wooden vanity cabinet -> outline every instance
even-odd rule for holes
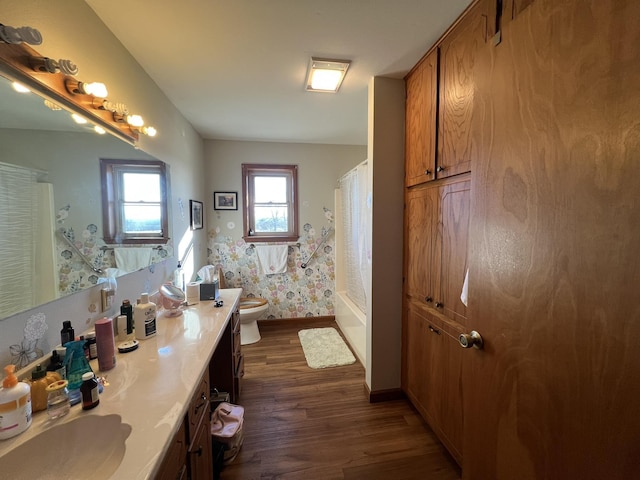
[[[215,351],[209,367],[211,387],[216,389],[220,392],[229,392],[232,403],[238,403],[241,390],[241,380],[244,373],[244,358],[241,351],[240,330],[240,317],[239,310],[235,310],[232,314],[231,318]]]
[[[162,480],[188,479],[195,480],[208,480],[213,478],[212,442],[210,427],[209,390],[209,376],[207,371],[202,378],[197,389],[192,398],[186,415],[181,423],[180,428],[176,434],[160,468],[157,479]]]

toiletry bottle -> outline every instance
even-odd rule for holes
[[[85,357],[83,349],[84,343],[83,341],[72,341],[67,344],[67,347],[65,359],[65,365],[67,373],[68,387],[71,397],[73,397],[72,392],[79,389],[82,383],[82,375],[87,372],[93,372],[88,362]],[[72,398],[72,405],[73,403],[75,398]]]
[[[155,303],[149,301],[148,293],[142,293],[140,299],[140,303],[134,307],[134,322],[137,327],[135,330],[136,339],[143,340],[151,337],[156,334],[156,307]]]
[[[134,328],[133,311],[133,307],[128,299],[125,299],[122,304],[120,309],[121,315],[125,315],[127,318],[127,326],[126,333],[127,337],[126,340],[130,340],[133,338]]]
[[[47,394],[46,389],[48,385],[62,379],[56,372],[48,372],[39,363],[31,373],[31,378],[28,382],[31,390],[31,395],[32,411],[35,412],[45,410],[47,407]]]
[[[117,339],[119,342],[123,342],[127,340],[128,336],[127,335],[127,322],[128,320],[126,315],[118,315],[116,318],[116,323]]]
[[[15,374],[15,365],[10,364],[5,367],[6,376],[3,381],[0,390],[0,410],[2,413],[0,420],[0,440],[10,438],[19,434],[26,430],[31,424],[32,420],[32,411],[30,390],[30,386],[23,382],[19,382]]]
[[[92,360],[98,358],[97,349],[96,332],[90,331],[85,336],[86,346],[88,350],[89,356],[89,360]]]
[[[95,407],[99,404],[99,396],[98,383],[93,372],[86,372],[82,377],[83,382],[80,389],[82,397],[82,409],[87,410],[91,409]]]
[[[66,379],[66,373],[65,368],[58,352],[58,350],[53,350],[52,353],[49,365],[47,367],[47,371],[51,372],[55,372],[59,374],[62,379]]]
[[[67,343],[75,340],[75,333],[70,321],[63,321],[63,327],[61,331],[61,344],[63,347]]]
[[[116,362],[114,332],[112,318],[105,317],[95,322],[95,327],[98,363],[100,371],[106,371],[115,367]]]

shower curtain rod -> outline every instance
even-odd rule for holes
[[[363,166],[368,164],[368,159],[365,160],[361,162],[357,165],[352,168],[338,179],[338,183],[348,175],[356,170],[358,167]]]

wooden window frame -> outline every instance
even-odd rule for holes
[[[243,239],[247,242],[289,242],[299,240],[298,192],[298,165],[260,164],[242,164],[242,183],[243,209]],[[289,231],[280,233],[276,232],[260,233],[255,232],[253,209],[255,203],[253,197],[253,188],[251,179],[256,176],[266,176],[264,175],[281,176],[287,177],[287,192],[289,221]]]
[[[165,163],[158,160],[126,160],[100,159],[100,167],[102,191],[103,235],[106,244],[165,244],[169,242],[168,227],[167,173]],[[152,172],[160,174],[161,216],[161,233],[157,235],[144,236],[140,235],[126,235],[122,234],[121,221],[117,206],[119,195],[116,179],[116,170],[130,167],[132,171],[148,169]]]

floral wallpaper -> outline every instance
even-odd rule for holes
[[[71,249],[69,245],[60,238],[56,238],[57,252],[57,260],[59,275],[58,291],[61,297],[94,286],[99,282],[100,275],[90,270],[81,258]],[[90,224],[78,234],[72,227],[63,227],[71,207],[67,205],[59,210],[56,216],[58,227],[62,226],[66,232],[66,236],[75,246],[91,263],[95,267],[103,270],[116,267],[114,252],[112,248],[105,249],[104,243],[98,234],[98,227],[94,224]],[[161,246],[152,250],[151,265],[155,264],[171,255],[170,246]]]
[[[283,274],[263,275],[259,273],[257,255],[253,246],[241,239],[237,240],[214,231],[209,233],[208,252],[209,264],[221,267],[224,275],[227,288],[243,288],[243,297],[261,297],[268,300],[269,308],[265,317],[272,319],[334,315],[335,265],[334,230],[329,227],[323,227],[319,233],[308,223],[303,226],[303,232],[299,239],[300,246],[292,245],[288,246],[288,257],[287,272]],[[319,245],[316,255],[309,261],[310,256]],[[331,212],[325,210],[326,217],[330,219]],[[306,268],[301,267],[303,263],[307,263]]]

